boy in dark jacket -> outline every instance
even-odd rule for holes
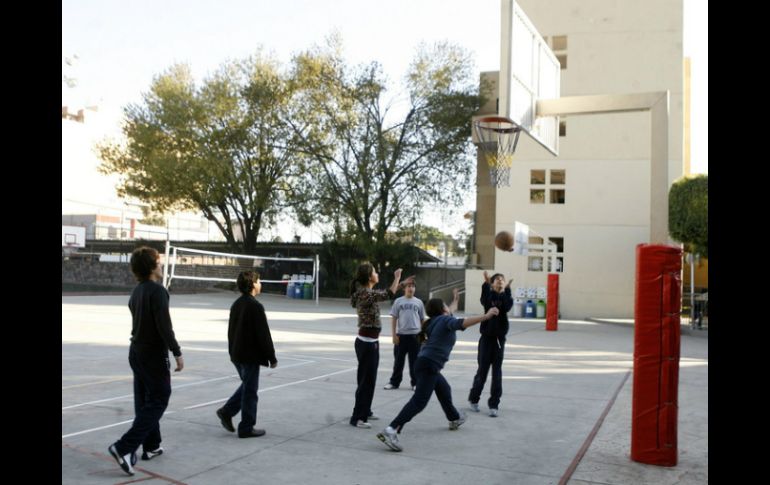
[[[176,365],[175,372],[182,371],[184,363],[180,347],[175,337],[169,312],[169,292],[161,285],[162,271],[159,252],[151,247],[140,247],[133,251],[130,261],[131,270],[139,283],[133,291],[128,304],[132,317],[131,344],[129,350],[129,363],[133,373],[134,401],[135,417],[131,427],[119,440],[109,446],[108,451],[127,475],[135,475],[133,467],[137,460],[136,453],[140,444],[143,448],[142,459],[149,460],[163,453],[159,421],[167,408],[171,392],[169,350],[174,356]]]
[[[273,344],[263,305],[254,297],[262,291],[258,272],[246,271],[240,273],[237,280],[238,287],[242,294],[231,306],[228,331],[228,340],[230,357],[240,376],[242,383],[221,409],[215,411],[222,425],[227,431],[236,432],[232,422],[232,417],[241,411],[241,421],[238,427],[238,438],[258,437],[265,434],[265,430],[253,428],[256,422],[258,395],[259,366],[277,367],[277,361]]]
[[[481,324],[478,348],[478,369],[468,398],[471,410],[475,412],[480,412],[478,403],[482,393],[490,367],[492,368],[492,381],[490,395],[488,403],[490,417],[497,417],[499,404],[502,393],[502,366],[506,337],[509,327],[507,313],[512,308],[513,302],[510,286],[512,280],[506,284],[504,275],[498,273],[493,275],[491,281],[485,270],[480,301],[484,308],[485,312],[492,308],[496,308],[500,311],[495,318]]]

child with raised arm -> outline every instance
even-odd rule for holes
[[[394,451],[402,451],[397,435],[406,424],[425,408],[434,391],[449,422],[449,430],[457,430],[465,421],[465,416],[454,407],[451,396],[451,387],[440,372],[448,360],[452,349],[456,341],[456,331],[465,329],[471,326],[494,317],[498,312],[497,308],[491,308],[485,315],[458,319],[449,314],[449,309],[440,298],[429,300],[426,308],[429,319],[424,325],[427,339],[420,350],[415,366],[416,390],[409,401],[394,420],[376,437]]]
[[[360,428],[371,428],[368,419],[378,419],[373,414],[371,408],[376,381],[379,358],[379,345],[378,338],[382,328],[380,318],[380,312],[378,302],[393,298],[399,287],[402,268],[395,269],[393,282],[387,290],[377,290],[373,288],[379,281],[379,276],[371,263],[363,263],[358,267],[355,279],[350,283],[350,301],[352,306],[356,308],[358,319],[358,333],[355,343],[355,349],[358,362],[357,377],[357,385],[354,408],[350,420],[350,425]],[[405,282],[409,281],[414,277],[410,277]]]
[[[504,275],[497,273],[490,278],[485,270],[480,301],[486,311],[492,308],[498,308],[497,317],[480,325],[480,336],[478,346],[478,369],[473,381],[473,385],[468,398],[471,411],[480,412],[478,403],[491,366],[492,372],[492,382],[488,404],[490,417],[497,417],[499,404],[502,393],[502,366],[506,337],[509,327],[507,313],[512,308],[513,302],[510,287],[512,279],[506,284]]]

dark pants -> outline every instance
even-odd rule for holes
[[[478,403],[485,384],[490,367],[492,368],[492,381],[488,405],[490,409],[497,409],[502,395],[502,364],[504,355],[505,337],[493,337],[482,335],[479,340],[478,349],[478,369],[473,381],[473,386],[469,394],[468,400],[473,403]]]
[[[358,362],[357,377],[357,388],[355,394],[355,403],[352,415],[349,423],[355,425],[358,420],[366,422],[371,412],[371,408],[376,382],[377,372],[379,361],[379,342],[365,342],[357,338],[355,339],[355,349]]]
[[[259,372],[260,364],[252,363],[233,363],[241,379],[241,384],[225,404],[222,408],[224,414],[231,417],[241,411],[241,420],[238,426],[238,433],[247,433],[253,428],[256,423],[258,396]]]
[[[167,351],[143,351],[131,344],[129,351],[129,363],[133,372],[134,380],[134,401],[135,417],[131,427],[115,444],[117,450],[120,456],[136,451],[140,445],[147,451],[158,449],[162,440],[160,431],[159,422],[168,404],[171,393],[170,374],[170,364]]]
[[[404,334],[398,334],[399,340],[399,344],[394,346],[394,364],[393,373],[390,379],[390,383],[395,387],[399,387],[402,380],[403,370],[406,358],[408,356],[410,379],[412,387],[416,385],[414,366],[419,350],[419,345],[416,334],[412,335]]]
[[[441,368],[438,364],[424,357],[418,357],[415,365],[416,389],[410,400],[402,409],[396,418],[389,425],[400,432],[404,425],[410,421],[426,407],[434,390],[447,420],[452,421],[459,419],[460,415],[452,403],[451,388],[447,381],[440,373]]]

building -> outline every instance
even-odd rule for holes
[[[537,256],[519,256],[494,250],[493,237],[500,230],[513,231],[514,221],[524,222],[543,237],[557,244],[560,263],[560,312],[563,318],[607,317],[628,318],[634,314],[635,247],[650,240],[650,115],[640,112],[565,117],[560,120],[559,157],[554,157],[526,135],[521,136],[510,173],[511,187],[491,187],[485,162],[479,157],[476,220],[476,259],[479,267],[514,277],[513,287],[546,287],[547,263]],[[683,0],[652,0],[648,2],[605,0],[521,0],[517,1],[561,62],[561,96],[646,93],[669,90],[669,121],[668,178],[669,184],[689,171],[689,154],[685,105],[689,82],[687,60],[683,58]],[[483,270],[470,270],[466,272],[467,312],[481,312],[478,300]],[[498,81],[496,72],[486,72],[481,76],[496,94]],[[497,113],[495,94],[479,114]]]

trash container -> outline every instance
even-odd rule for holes
[[[517,299],[514,299],[513,310],[513,318],[521,318],[523,314],[523,299],[519,298],[515,298]]]
[[[527,301],[524,308],[524,318],[535,318],[536,312],[536,307],[535,303],[531,300],[527,300]]]
[[[313,299],[313,284],[308,282],[306,282],[303,289],[304,295],[304,299],[311,300]]]
[[[546,310],[546,306],[545,301],[541,299],[537,301],[536,308],[536,317],[539,318],[545,318]]]
[[[302,299],[303,297],[303,284],[300,282],[296,282],[294,285],[294,294],[293,298],[298,299]]]
[[[294,282],[290,280],[287,284],[286,295],[287,297],[292,298],[294,297]]]

